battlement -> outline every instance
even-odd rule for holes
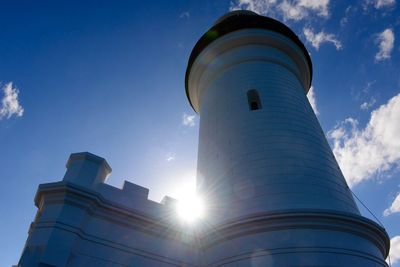
[[[105,183],[112,170],[107,161],[103,158],[88,152],[71,153],[66,165],[67,170],[63,179],[63,183],[68,184],[72,184],[79,187],[83,190],[89,190],[96,194],[98,194],[100,198],[120,206],[137,211],[156,218],[160,216],[171,218],[171,215],[165,216],[167,213],[171,213],[171,209],[176,200],[166,195],[160,203],[148,199],[149,189],[127,181],[124,181],[123,187],[121,189]],[[41,185],[42,189],[45,185]]]
[[[125,181],[121,189],[105,183],[111,172],[111,168],[105,159],[87,152],[71,154],[66,165],[66,173],[62,181],[39,185],[35,198],[35,204],[39,209],[29,231],[29,238],[18,266],[110,266],[117,261],[126,263],[134,262],[141,266],[195,266],[199,260],[200,251],[195,242],[197,236],[195,231],[189,227],[183,227],[182,223],[178,218],[175,207],[176,200],[166,195],[160,204],[148,199],[149,189],[143,187],[130,182]],[[41,249],[46,246],[46,250]],[[93,255],[94,250],[97,254]]]
[[[120,189],[105,183],[112,169],[104,159],[88,152],[72,154],[67,163],[67,171],[62,181],[40,185],[35,198],[38,211],[30,229],[29,236],[18,266],[136,266],[149,267],[256,266],[287,267],[292,266],[387,267],[385,260],[389,252],[390,240],[384,228],[359,214],[356,204],[309,102],[306,96],[312,81],[312,63],[308,52],[296,34],[281,22],[246,11],[236,11],[224,15],[196,44],[189,59],[185,81],[187,96],[194,109],[201,115],[197,169],[201,179],[197,184],[197,192],[207,202],[206,216],[189,225],[179,219],[184,205],[177,206],[177,201],[167,196],[159,203],[148,199],[149,189],[126,181]],[[194,210],[195,205],[188,201],[179,204],[188,204],[188,209]]]
[[[87,187],[92,188],[101,183],[105,182],[108,176],[112,171],[111,167],[109,165],[106,160],[100,157],[88,152],[83,152],[79,153],[75,153],[71,154],[66,164],[67,171],[62,181],[68,181]]]

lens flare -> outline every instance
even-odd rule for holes
[[[184,221],[185,222],[192,223],[197,220],[203,218],[205,213],[205,209],[203,200],[198,196],[194,194],[190,194],[192,195],[187,195],[179,200],[177,204],[177,213],[180,219]]]

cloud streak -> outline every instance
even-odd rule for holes
[[[375,175],[381,173],[399,165],[400,159],[400,138],[397,137],[400,131],[400,93],[389,100],[386,104],[382,105],[371,113],[370,120],[363,130],[359,128],[358,121],[352,118],[349,118],[339,124],[332,130],[328,132],[328,137],[333,143],[333,151],[338,162],[350,186],[353,186],[363,181],[370,179]]]
[[[363,110],[368,110],[375,105],[376,101],[377,100],[373,97],[371,97],[369,101],[364,102],[360,105],[360,109]]]
[[[387,28],[389,29],[386,29],[377,36],[376,41],[379,47],[379,51],[378,52],[375,56],[375,60],[377,61],[381,61],[386,60],[391,58],[391,54],[394,46],[394,43],[395,39],[393,30],[391,28]]]
[[[394,0],[366,0],[365,4],[368,5],[372,4],[377,9],[379,9],[393,6],[397,2]]]
[[[318,33],[314,33],[312,29],[310,28],[304,28],[303,31],[304,36],[305,36],[307,41],[317,50],[319,50],[321,44],[326,43],[331,43],[335,46],[337,50],[339,50],[343,47],[341,43],[334,34],[328,33],[324,33],[326,32],[322,31]]]
[[[24,111],[23,107],[20,104],[18,98],[19,94],[19,90],[13,86],[12,82],[9,82],[2,87],[1,91],[3,92],[3,96],[1,100],[0,113],[0,120],[4,118],[9,119],[13,116],[20,117],[23,115]]]
[[[185,113],[184,113],[182,117],[182,124],[186,126],[192,127],[195,126],[195,115],[189,115]]]
[[[376,0],[374,5],[377,9],[385,7],[393,6],[395,4],[395,0]]]
[[[395,198],[390,207],[385,210],[383,214],[384,216],[388,216],[394,213],[399,213],[400,211],[400,194],[399,192],[396,198]]]
[[[179,16],[180,18],[184,18],[189,19],[190,18],[190,14],[189,11],[186,11],[182,12]]]
[[[175,157],[171,155],[168,155],[165,160],[168,162],[174,161],[175,159]]]
[[[298,0],[292,1],[284,0],[280,1],[276,0],[237,0],[233,2],[232,1],[230,9],[233,10],[243,9],[250,10],[259,14],[273,16],[279,16],[285,20],[292,20],[297,21],[308,18],[312,15],[316,15],[322,17],[329,17],[329,0]]]

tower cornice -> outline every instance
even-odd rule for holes
[[[312,76],[312,63],[310,55],[304,45],[298,37],[292,30],[282,23],[274,19],[256,14],[256,13],[248,11],[239,10],[237,11],[233,11],[218,19],[214,25],[198,40],[192,51],[188,61],[188,64],[185,75],[185,86],[186,94],[192,107],[195,109],[189,94],[189,77],[194,63],[198,57],[209,45],[227,34],[244,29],[262,29],[276,32],[288,38],[297,45],[304,55],[308,65],[309,70],[309,83],[307,86],[307,90],[311,86]]]

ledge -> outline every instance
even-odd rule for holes
[[[299,209],[297,210],[290,210],[256,214],[235,219],[213,227],[202,236],[203,244],[207,244],[206,248],[211,247],[227,240],[246,235],[264,232],[284,230],[287,229],[325,229],[353,234],[369,240],[376,245],[385,259],[388,255],[390,246],[390,239],[384,228],[373,221],[364,217],[349,213],[327,210]]]
[[[39,212],[45,206],[53,204],[64,204],[76,206],[83,208],[96,215],[116,224],[138,229],[155,236],[161,236],[180,241],[189,244],[195,236],[195,229],[184,227],[175,215],[169,206],[146,199],[143,199],[140,203],[132,201],[130,206],[122,205],[107,198],[99,192],[68,182],[56,182],[54,183],[40,184],[35,196],[35,205],[39,208]]]

